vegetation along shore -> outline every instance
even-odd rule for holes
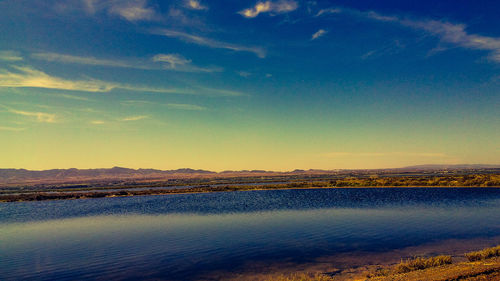
[[[0,195],[0,202],[30,201],[53,200],[97,198],[125,196],[156,195],[191,193],[222,192],[260,190],[289,189],[324,188],[388,187],[481,187],[500,187],[500,174],[496,173],[494,174],[443,175],[435,176],[426,175],[420,176],[383,176],[373,175],[366,177],[347,176],[330,178],[326,177],[314,180],[296,180],[284,181],[284,183],[270,184],[265,183],[257,185],[255,184],[239,184],[236,182],[230,184],[220,185],[200,184],[193,186],[174,188],[162,188],[155,184],[156,188],[147,188],[152,186],[145,182],[141,185],[125,186],[108,190],[99,190],[99,187],[88,187],[84,189],[65,188],[45,189],[28,189],[3,191]]]

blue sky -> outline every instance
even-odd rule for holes
[[[38,169],[75,167],[86,168],[119,166],[169,169],[188,167],[216,170],[237,169],[289,170],[294,169],[382,168],[429,163],[500,163],[499,105],[500,75],[500,5],[494,1],[220,1],[89,0],[44,1],[0,0],[0,138],[1,167]]]

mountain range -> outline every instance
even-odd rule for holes
[[[500,165],[476,164],[442,165],[431,164],[429,165],[419,165],[400,168],[389,169],[357,170],[350,169],[340,170],[318,170],[314,169],[304,170],[295,170],[287,172],[280,172],[260,170],[251,170],[227,171],[217,172],[199,169],[184,168],[172,170],[144,169],[133,169],[120,167],[93,169],[78,169],[74,168],[66,169],[35,170],[17,169],[0,169],[0,185],[21,184],[71,183],[98,181],[116,181],[125,180],[142,181],[151,180],[151,181],[160,180],[194,178],[227,177],[266,176],[280,175],[315,174],[336,174],[353,173],[358,174],[363,173],[420,172],[452,170],[500,169]]]

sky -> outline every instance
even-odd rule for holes
[[[213,171],[255,169],[282,171],[304,169],[388,168],[422,164],[500,163],[500,4],[496,1],[402,1],[370,0],[309,1],[289,0],[274,1],[140,0],[1,0],[0,6],[0,168],[50,169],[55,168],[99,168],[114,167],[173,169],[186,167]]]

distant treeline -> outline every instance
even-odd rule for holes
[[[463,187],[487,187],[500,186],[500,174],[475,174],[473,175],[461,175],[439,176],[428,176],[396,177],[398,176],[385,177],[373,176],[366,178],[353,177],[336,180],[331,180],[328,182],[328,186],[335,187],[367,187],[371,186],[376,187],[382,187],[399,186],[403,187],[408,186],[433,187],[444,187],[448,186]]]
[[[215,186],[205,185],[176,189],[137,189],[106,191],[94,191],[56,192],[46,192],[34,191],[30,193],[0,195],[0,202],[29,201],[76,199],[96,198],[126,196],[151,195],[190,193],[222,192],[235,191],[262,190],[301,188],[370,187],[500,187],[500,174],[476,174],[474,175],[427,176],[396,176],[384,177],[380,176],[358,177],[349,177],[315,181],[295,181],[279,184],[251,185],[223,185]]]

